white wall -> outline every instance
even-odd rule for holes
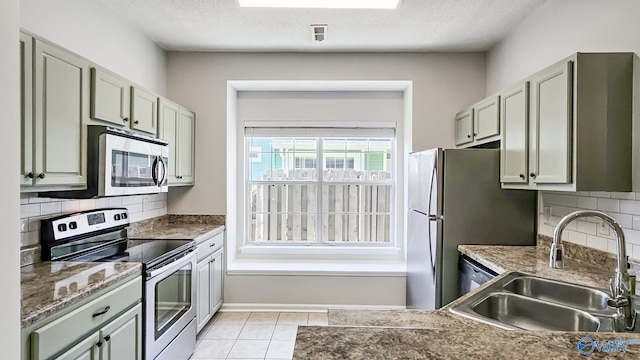
[[[161,95],[166,95],[166,52],[148,38],[105,3],[99,0],[20,0],[20,27],[41,36],[98,64],[140,85]]]
[[[178,189],[172,188],[169,193],[169,213],[225,214],[227,209],[226,152],[228,139],[227,118],[227,80],[413,80],[413,150],[438,146],[453,147],[454,130],[453,119],[455,113],[483,97],[485,66],[484,54],[437,54],[415,53],[400,54],[360,53],[356,54],[222,53],[168,53],[168,96],[196,112],[196,185],[191,188]],[[225,306],[258,303],[285,304],[319,304],[404,306],[404,276],[288,276],[228,275],[225,281]],[[251,116],[256,115],[234,106],[230,111]],[[407,111],[397,104],[392,107],[403,114]],[[293,288],[300,296],[292,298]],[[228,234],[236,233],[229,229]]]
[[[193,188],[171,189],[169,193],[169,213],[226,214],[226,158],[227,80],[413,80],[413,150],[439,146],[452,147],[454,135],[453,119],[454,113],[484,97],[485,67],[484,54],[474,53],[469,54],[401,53],[396,54],[380,53],[337,54],[243,53],[180,53],[170,52],[168,58],[168,97],[196,112],[196,184]]]
[[[0,142],[0,153],[7,154],[2,161],[3,171],[7,174],[16,174],[16,176],[0,176],[0,196],[2,203],[0,210],[0,226],[3,230],[0,248],[0,288],[3,294],[0,298],[0,316],[3,324],[0,328],[0,347],[3,359],[20,359],[20,284],[18,226],[19,205],[19,186],[18,182],[19,164],[19,157],[12,155],[20,152],[20,113],[19,106],[20,102],[19,87],[19,0],[5,0],[0,2],[0,49],[0,70],[0,111],[3,115],[2,128],[2,134]]]
[[[521,79],[575,52],[608,52],[627,51],[640,53],[640,0],[549,0],[511,32],[508,37],[490,51],[487,56],[486,94],[490,94],[507,88]]]
[[[550,0],[512,31],[508,37],[487,54],[487,94],[508,88],[523,78],[575,52],[640,52],[640,2],[636,0]],[[552,237],[554,227],[562,216],[579,209],[597,209],[612,214],[623,228],[627,237],[627,253],[640,261],[640,193],[580,192],[576,193],[540,193],[540,206],[539,233]],[[597,231],[596,221],[575,221],[564,233],[564,240],[611,252],[615,251],[613,233],[604,235]],[[633,189],[640,192],[640,113],[640,91],[634,94]],[[634,89],[640,89],[639,61],[636,55],[636,67],[634,71]],[[545,205],[551,207],[552,215],[550,221],[545,221],[543,214]]]

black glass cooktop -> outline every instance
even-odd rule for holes
[[[163,240],[151,239],[147,240],[143,239],[129,239],[127,242],[127,246],[125,251],[128,256],[126,260],[122,260],[120,261],[135,262],[139,262],[145,264],[147,268],[173,257],[195,247],[195,241],[191,240]]]

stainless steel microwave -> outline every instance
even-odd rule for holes
[[[70,191],[42,193],[42,196],[72,198],[88,198],[159,193],[168,191],[168,162],[169,150],[167,141],[155,137],[116,128],[96,125],[88,125],[87,156],[87,189]]]

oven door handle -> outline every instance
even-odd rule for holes
[[[193,261],[195,257],[195,249],[190,249],[187,254],[177,260],[159,268],[151,271],[146,271],[146,278],[149,279],[153,278],[163,273],[169,275],[176,271],[185,265]]]

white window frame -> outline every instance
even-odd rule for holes
[[[364,128],[350,128],[346,127],[338,128],[327,127],[319,128],[284,127],[272,128],[264,126],[253,127],[245,130],[245,148],[248,153],[252,151],[251,145],[248,139],[252,137],[273,138],[301,138],[300,133],[305,133],[307,137],[316,139],[316,163],[324,164],[323,140],[329,138],[390,139],[392,159],[390,171],[393,177],[387,181],[364,180],[360,181],[337,181],[324,179],[324,166],[317,169],[317,178],[313,180],[285,180],[259,181],[251,180],[251,158],[245,158],[245,183],[244,246],[267,246],[282,247],[287,246],[304,248],[309,247],[369,247],[374,248],[389,247],[396,248],[396,230],[399,207],[396,200],[397,196],[397,150],[395,131],[395,123],[391,122],[383,124],[379,124],[385,128],[376,129],[372,127]],[[323,202],[322,185],[390,185],[389,204],[389,241],[381,242],[362,241],[364,242],[332,241],[322,238],[323,232]],[[316,198],[316,208],[313,214],[317,215],[316,222],[316,241],[269,242],[252,241],[250,238],[252,213],[251,208],[251,186],[257,184],[296,185],[317,185]]]
[[[408,174],[408,154],[412,151],[413,95],[413,82],[405,80],[228,80],[227,85],[227,128],[227,210],[225,222],[227,230],[226,244],[227,270],[229,274],[310,274],[320,273],[343,274],[386,274],[388,267],[391,275],[403,270],[406,257],[406,219],[407,191],[405,181],[397,182],[399,198],[397,199],[400,210],[396,236],[402,242],[396,242],[396,248],[359,248],[353,249],[309,248],[302,251],[298,248],[279,247],[274,251],[270,251],[271,247],[243,247],[244,230],[242,224],[245,210],[244,205],[243,169],[244,157],[244,130],[247,120],[239,117],[238,107],[239,97],[242,92],[297,92],[301,91],[324,92],[396,92],[400,93],[404,111],[397,116],[396,139],[399,171],[395,172],[397,177],[405,179]],[[353,270],[356,266],[361,270]]]

